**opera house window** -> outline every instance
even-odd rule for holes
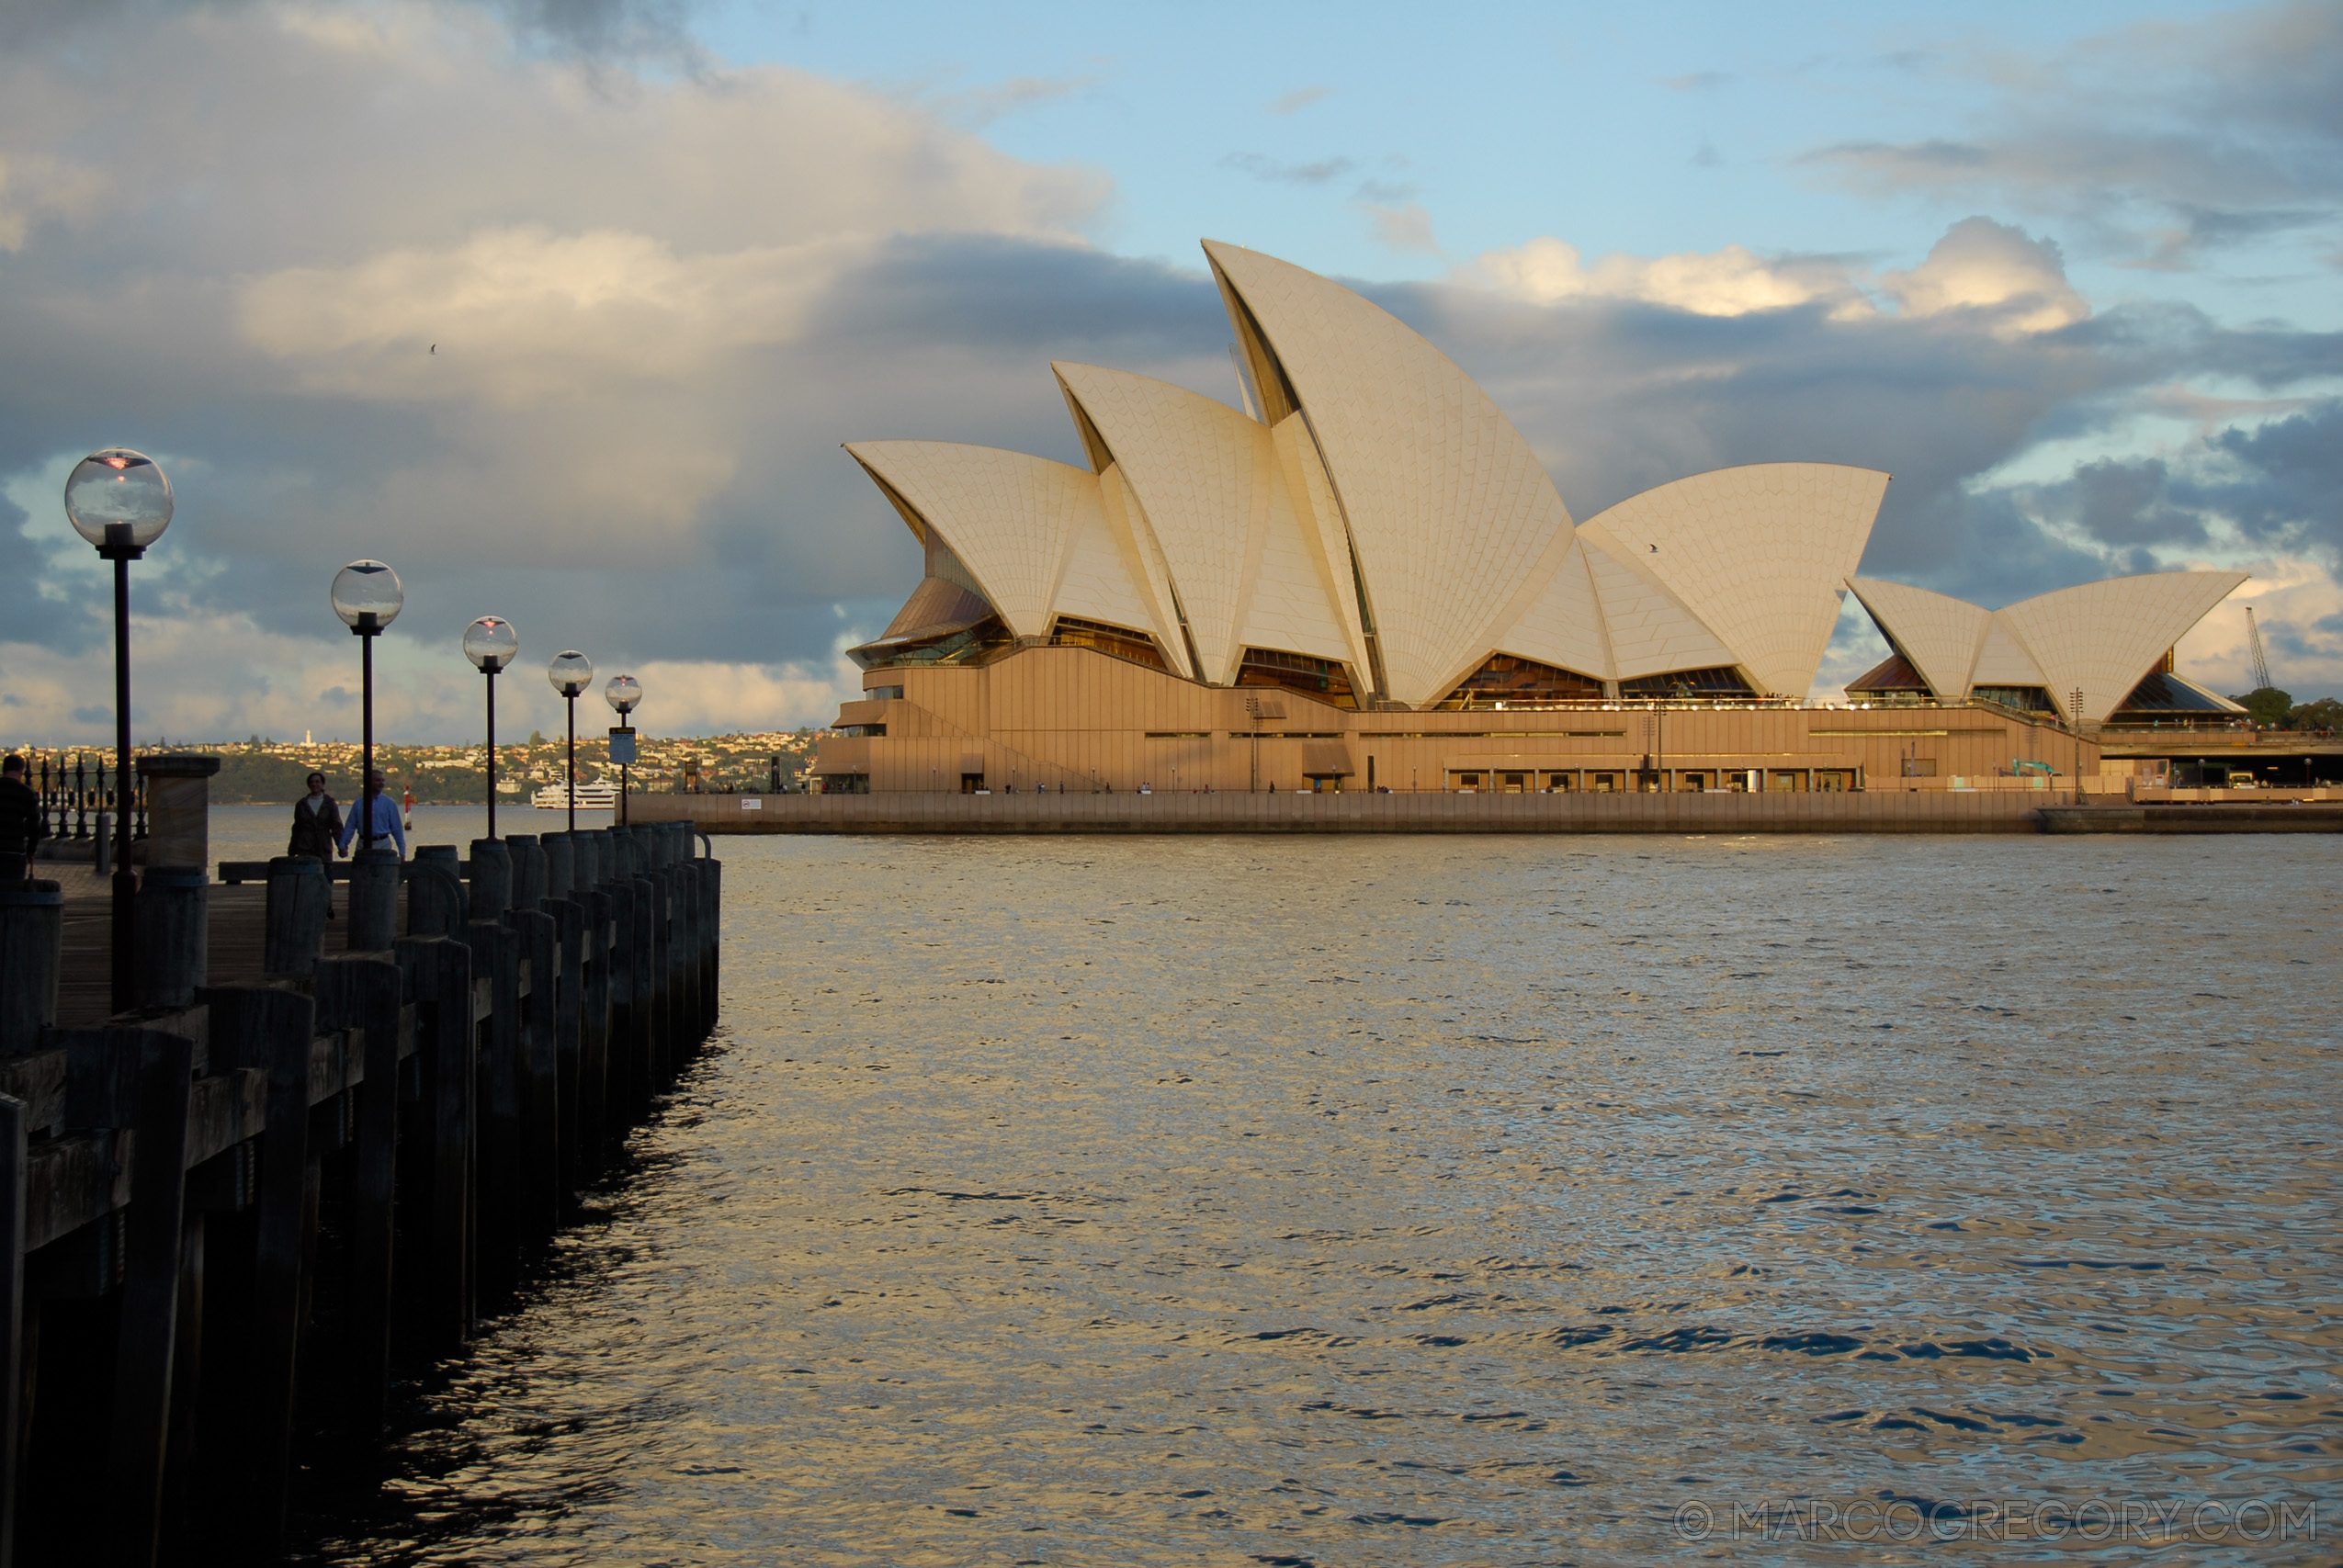
[[[1602,682],[1572,671],[1500,652],[1490,657],[1479,669],[1463,682],[1439,707],[1449,710],[1522,706],[1550,703],[1600,702],[1603,696]]]
[[[1980,684],[1973,689],[1972,694],[1975,699],[2026,712],[2037,712],[2054,715],[2059,711],[2043,688],[2032,686],[1996,686]]]
[[[1717,667],[1678,671],[1621,682],[1620,689],[1622,699],[1728,700],[1757,695],[1734,668]]]
[[[1168,668],[1152,640],[1146,634],[1104,623],[1061,615],[1057,618],[1050,640],[1053,646],[1084,647],[1160,671]]]
[[[1357,706],[1353,687],[1345,666],[1336,661],[1268,649],[1248,648],[1244,650],[1236,685],[1248,687],[1273,686],[1293,691],[1342,709],[1354,710]]]

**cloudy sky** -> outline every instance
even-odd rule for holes
[[[357,650],[325,603],[334,570],[372,554],[402,573],[408,608],[381,648],[380,730],[404,739],[469,737],[479,695],[457,639],[475,615],[513,618],[528,671],[568,646],[645,682],[644,725],[669,733],[826,721],[849,676],[837,650],[878,630],[919,576],[917,548],[838,444],[905,435],[990,443],[1080,461],[1048,358],[1115,364],[1236,401],[1226,323],[1194,240],[1226,238],[1345,279],[1422,331],[1486,385],[1539,450],[1577,517],[1663,480],[1731,463],[1818,458],[1896,475],[1864,570],[1996,604],[2105,575],[2221,563],[2254,578],[2181,648],[2184,671],[2244,691],[2244,604],[2261,616],[2278,681],[2301,697],[2343,690],[2343,0],[2315,4],[1903,4],[1507,6],[1361,5],[780,4],[679,0],[0,0],[0,740],[97,739],[111,734],[107,580],[61,514],[64,473],[93,446],[130,444],[162,459],[179,491],[178,521],[136,573],[140,736],[355,735]],[[507,723],[555,728],[556,699],[533,677],[505,682]],[[1825,670],[1825,694],[1882,651],[1851,615]]]

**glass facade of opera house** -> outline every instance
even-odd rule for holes
[[[832,792],[1336,789],[1537,791],[1916,789],[2093,767],[2111,727],[2227,720],[2237,707],[2177,675],[2169,649],[2244,574],[2181,571],[2086,583],[1994,611],[1856,572],[1890,476],[1845,466],[1790,461],[1680,479],[1575,523],[1531,447],[1484,392],[1425,339],[1355,293],[1273,257],[1211,242],[1205,245],[1234,331],[1242,410],[1156,379],[1086,365],[1052,367],[1089,460],[1079,468],[1004,450],[923,441],[852,442],[850,451],[925,548],[925,574],[882,637],[851,651],[866,680],[815,762],[816,787]],[[1805,705],[1848,592],[1853,592],[1895,650],[1831,708]]]

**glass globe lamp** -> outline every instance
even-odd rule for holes
[[[484,672],[494,673],[507,667],[516,656],[518,646],[517,632],[511,623],[496,616],[483,616],[474,621],[466,630],[462,642],[463,650],[470,660]]]
[[[383,562],[362,558],[345,567],[333,580],[330,595],[334,611],[357,636],[373,636],[385,629],[396,618],[403,604],[403,590],[396,572]]]
[[[159,466],[142,454],[125,448],[108,448],[84,458],[70,473],[65,489],[65,505],[69,520],[85,539],[102,551],[121,551],[133,558],[160,538],[173,518],[175,503],[171,486]]]
[[[583,693],[590,686],[594,671],[590,660],[581,652],[573,649],[561,652],[549,663],[548,671],[549,679],[554,690],[566,698],[573,698]]]
[[[604,694],[610,706],[624,719],[642,700],[642,689],[639,682],[629,675],[620,674],[612,678],[606,685]]]

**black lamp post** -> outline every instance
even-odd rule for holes
[[[575,718],[575,698],[589,687],[594,673],[591,662],[582,652],[573,649],[561,652],[549,665],[549,679],[554,689],[563,696],[567,706],[568,725],[568,830],[574,832],[576,806]]]
[[[606,685],[604,693],[606,701],[620,717],[620,724],[609,731],[610,756],[621,768],[621,784],[619,797],[618,824],[624,827],[628,822],[627,802],[629,767],[635,757],[635,733],[629,723],[629,716],[643,697],[641,686],[631,675],[620,674],[612,678]]]
[[[371,851],[375,841],[373,798],[368,793],[374,773],[373,698],[373,642],[395,619],[403,605],[403,589],[396,573],[383,562],[362,558],[345,567],[334,579],[330,593],[333,608],[362,642],[362,774],[359,786],[362,849]]]
[[[175,505],[168,479],[153,460],[128,448],[108,448],[83,459],[67,478],[64,499],[68,517],[77,531],[113,564],[114,585],[117,728],[117,814],[111,917],[112,931],[111,998],[116,1012],[135,1006],[136,881],[131,866],[133,791],[130,700],[129,565],[162,536],[172,518]]]
[[[467,629],[461,645],[466,655],[483,673],[486,682],[486,721],[487,741],[486,779],[487,838],[495,839],[496,795],[495,677],[517,656],[518,636],[512,624],[496,616],[483,616],[474,621]]]

